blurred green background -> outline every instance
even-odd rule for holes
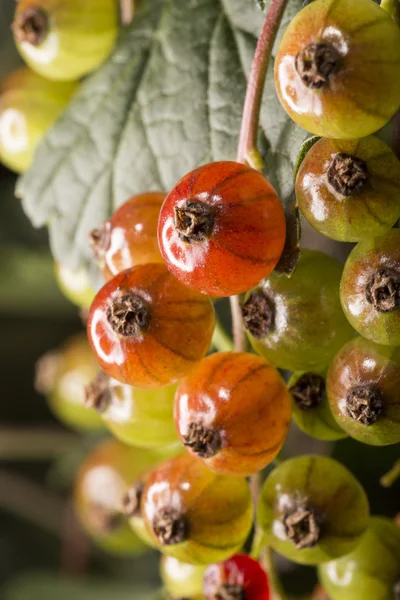
[[[5,600],[76,600],[100,600],[111,597],[116,600],[153,598],[160,585],[158,574],[158,555],[154,551],[139,557],[119,559],[108,556],[92,546],[77,524],[69,498],[70,485],[79,462],[93,442],[91,438],[82,438],[63,427],[52,415],[45,401],[33,388],[34,365],[38,358],[50,349],[57,347],[70,335],[83,328],[76,309],[63,298],[56,285],[46,232],[33,230],[14,195],[15,176],[0,165],[0,367],[1,383],[0,406],[0,599]],[[373,512],[393,517],[399,509],[400,482],[388,490],[380,487],[379,478],[388,471],[398,455],[398,449],[368,447],[347,439],[333,446],[314,441],[294,428],[284,450],[285,456],[310,452],[332,453],[357,475],[367,490]],[[12,0],[0,0],[0,76],[4,77],[20,64],[12,39],[10,25],[15,5]],[[313,569],[301,568],[282,561],[280,565],[285,575],[285,584],[291,592],[301,593],[312,588],[315,577]],[[304,244],[338,254],[338,246],[306,229]],[[228,321],[227,305],[223,303],[219,309],[224,322]],[[341,246],[342,257],[345,246]]]

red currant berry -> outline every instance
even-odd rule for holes
[[[281,448],[285,440],[290,422],[291,411],[290,400],[284,381],[276,369],[261,358],[249,353],[217,353],[206,358],[184,379],[180,382],[175,399],[175,419],[179,435],[184,445],[195,457],[203,459],[207,467],[217,472],[229,475],[246,476],[257,472],[271,462]]]
[[[148,264],[138,266],[120,273],[102,287],[91,306],[88,323],[88,336],[101,367],[107,374],[121,382],[140,387],[150,388],[160,387],[175,382],[188,372],[208,351],[214,327],[214,310],[212,304],[208,298],[183,286],[168,271],[163,264]]]
[[[331,138],[348,139],[364,137],[376,131],[385,125],[399,108],[400,102],[400,30],[389,14],[370,0],[315,0],[296,15],[285,32],[275,60],[275,77],[277,92],[283,107],[297,124],[314,134]]]
[[[310,455],[293,458],[279,465],[268,477],[263,487],[258,510],[258,521],[264,532],[268,542],[273,549],[295,562],[306,564],[318,564],[347,554],[355,548],[367,528],[369,519],[369,508],[367,496],[359,483],[351,473],[340,463],[330,458]]]
[[[337,260],[320,252],[302,249],[299,262],[292,276],[273,274],[256,288],[250,292],[242,309],[245,326],[249,334],[251,344],[258,353],[279,368],[296,371],[312,371],[319,368],[326,368],[335,353],[355,334],[346,319],[340,304],[339,285],[343,267]]]
[[[263,569],[259,562],[246,555],[236,555],[222,563],[210,565],[207,569],[204,578],[204,582],[203,589],[206,600],[218,600],[222,599],[235,600],[270,600],[270,589],[267,574]]]
[[[97,445],[86,458],[80,467],[74,487],[74,498],[76,511],[81,523],[89,535],[103,548],[113,553],[121,554],[134,552],[143,548],[143,544],[128,525],[122,512],[121,500],[126,493],[131,483],[136,479],[143,469],[156,465],[163,460],[162,454],[128,447],[114,440],[108,440]]]
[[[286,231],[285,216],[279,199],[275,191],[262,174],[242,164],[228,161],[208,164],[184,176],[167,197],[161,209],[158,232],[160,249],[169,269],[184,284],[210,296],[228,296],[244,292],[269,274],[277,264],[284,246]]]
[[[360,242],[351,252],[344,267],[340,289],[342,305],[345,313],[352,326],[364,337],[378,344],[400,346],[400,230],[395,229],[382,236]]]
[[[370,136],[360,140],[337,140],[321,139],[309,150],[300,167],[296,181],[296,195],[301,211],[315,229],[328,237],[336,240],[354,242],[379,235],[390,229],[400,217],[400,163],[390,148],[376,137]]]
[[[400,378],[400,348],[394,348],[375,344],[360,337],[346,344],[335,358],[330,367],[327,382],[327,393],[332,412],[338,423],[349,435],[362,442],[373,445],[386,445],[400,443],[400,405],[399,400]]]
[[[165,198],[165,194],[158,192],[149,192],[131,198],[126,202],[106,221],[99,228],[92,231],[90,239],[95,257],[102,270],[104,278],[108,280],[118,273],[124,270],[140,264],[153,263],[164,263],[158,247],[157,234],[157,227],[160,209]]]
[[[241,549],[251,529],[253,513],[251,497],[249,487],[245,479],[218,475],[212,472],[201,463],[185,453],[168,461],[159,467],[150,475],[143,493],[141,509],[148,530],[163,553],[171,555],[182,561],[197,564],[208,564],[224,560]]]

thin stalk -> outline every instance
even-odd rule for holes
[[[380,484],[384,487],[388,488],[392,486],[396,481],[396,480],[400,478],[400,460],[396,461],[390,471],[383,476],[382,476],[380,480]]]
[[[120,6],[121,22],[123,26],[127,26],[132,22],[134,14],[134,0],[120,0]]]
[[[252,67],[248,83],[244,107],[237,157],[238,162],[247,163],[261,171],[263,167],[263,162],[257,147],[257,140],[261,106],[267,71],[272,50],[283,14],[289,0],[272,0],[267,14],[261,35],[258,42]]]
[[[247,342],[246,335],[243,322],[240,300],[239,296],[231,296],[230,301],[232,320],[233,339],[234,343],[234,349],[239,352],[245,351],[247,346]]]
[[[221,323],[217,317],[211,345],[215,349],[220,352],[229,352],[233,350],[233,343],[231,339],[224,329]]]
[[[5,428],[0,428],[0,460],[17,461],[27,461],[50,460],[59,454],[74,448],[79,438],[76,434],[65,432],[60,429],[44,428],[27,429],[19,428]]]
[[[264,568],[268,574],[270,584],[271,588],[271,593],[270,600],[288,600],[282,586],[273,558],[273,553],[270,547],[264,546],[261,555],[261,561]]]

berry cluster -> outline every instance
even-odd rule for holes
[[[275,190],[260,171],[240,162],[222,161],[204,165],[185,175],[168,194],[152,191],[131,198],[89,236],[95,260],[106,282],[91,302],[87,325],[88,338],[99,367],[86,384],[85,406],[91,426],[106,426],[118,440],[99,445],[82,466],[75,488],[78,513],[88,532],[103,545],[120,552],[130,551],[144,543],[161,550],[164,584],[170,596],[219,600],[269,600],[271,583],[259,562],[241,553],[254,524],[253,503],[247,478],[272,465],[258,500],[256,527],[267,545],[294,562],[319,566],[321,581],[333,600],[362,599],[390,600],[400,582],[400,535],[394,524],[379,518],[370,520],[368,498],[356,478],[335,459],[315,455],[295,457],[276,466],[292,418],[304,432],[321,440],[339,440],[347,435],[367,444],[388,445],[400,442],[400,230],[391,229],[400,217],[400,163],[388,145],[370,135],[387,123],[400,106],[400,31],[387,12],[369,0],[315,0],[292,20],[280,44],[275,63],[276,88],[284,108],[298,124],[323,137],[313,144],[299,167],[295,182],[297,202],[305,217],[322,234],[336,240],[358,242],[344,265],[320,251],[304,249],[291,277],[275,270],[287,241],[285,213]],[[235,350],[209,353],[216,325],[214,304],[217,298],[240,295],[239,327],[246,330],[253,352],[237,344]],[[42,9],[34,13],[20,0],[14,30],[22,51],[32,61],[37,54],[29,45],[46,52],[47,29],[53,21]],[[383,572],[375,577],[372,550],[379,547]],[[45,74],[62,80],[59,62],[54,61]],[[292,372],[287,385],[279,369]],[[58,387],[64,375],[57,365]],[[46,389],[55,394],[54,384]]]

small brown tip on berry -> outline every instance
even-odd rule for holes
[[[331,44],[319,43],[311,43],[301,50],[295,57],[295,68],[305,86],[311,89],[320,89],[327,86],[331,77],[338,69],[340,58],[338,51]]]
[[[188,532],[188,528],[187,523],[183,515],[175,509],[169,508],[163,508],[158,511],[154,517],[152,525],[154,533],[159,541],[163,546],[168,545],[174,545],[182,543],[187,540]]]
[[[216,591],[214,597],[213,595],[212,600],[247,600],[247,598],[243,586],[234,584],[226,583],[219,585]]]
[[[146,301],[138,295],[133,294],[129,294],[124,296],[111,300],[107,312],[107,319],[115,333],[125,337],[139,337],[148,327],[150,320],[150,308]]]
[[[141,512],[140,508],[143,492],[145,487],[143,482],[140,481],[131,486],[122,500],[121,511],[124,516],[128,518],[140,516]]]
[[[122,517],[121,513],[104,506],[97,504],[93,504],[90,508],[90,521],[93,527],[96,528],[99,533],[104,535],[107,534],[112,533],[119,529],[122,523]]]
[[[374,386],[365,385],[353,388],[347,395],[346,404],[347,414],[353,419],[358,421],[364,425],[369,426],[376,422],[382,413],[384,406],[384,401],[382,393]]]
[[[62,359],[58,352],[49,352],[38,360],[35,366],[35,375],[34,386],[36,391],[41,394],[46,395],[52,392],[57,382]]]
[[[325,396],[325,382],[322,376],[311,373],[304,373],[289,390],[297,406],[303,410],[309,410],[315,408],[321,404]]]
[[[400,306],[400,272],[393,269],[379,269],[372,276],[366,287],[366,298],[369,303],[373,305],[378,312],[392,312]]]
[[[111,399],[111,395],[109,387],[109,377],[103,372],[99,372],[99,373],[92,382],[85,386],[84,406],[89,409],[93,409],[102,414],[109,406]]]
[[[12,30],[18,43],[26,42],[34,46],[40,46],[47,36],[49,28],[49,23],[47,14],[40,6],[32,6],[25,9],[17,15],[12,26]]]
[[[274,313],[272,301],[265,296],[260,290],[259,290],[252,293],[246,302],[241,307],[244,324],[245,328],[256,338],[259,339],[268,334],[273,326],[274,318]]]
[[[110,243],[109,235],[109,231],[110,227],[108,221],[105,221],[100,227],[91,231],[89,235],[89,240],[96,263],[100,266],[104,265],[105,255]]]
[[[191,200],[187,200],[184,204],[179,207],[175,207],[174,212],[174,217],[175,227],[180,237],[184,242],[189,243],[203,242],[211,236],[215,222],[215,214],[213,209],[209,205],[199,201]]]
[[[184,445],[192,450],[198,456],[202,458],[210,458],[216,455],[220,451],[222,443],[221,437],[219,431],[216,429],[206,427],[203,422],[193,422],[189,424],[187,434],[183,436],[183,441]]]
[[[331,162],[327,172],[327,177],[330,184],[337,192],[343,196],[350,196],[361,192],[365,185],[368,179],[368,169],[365,161],[357,157],[344,153],[337,153]]]
[[[288,539],[291,540],[297,549],[310,548],[314,547],[319,541],[321,531],[318,517],[314,509],[309,507],[299,507],[284,516],[283,522]]]

